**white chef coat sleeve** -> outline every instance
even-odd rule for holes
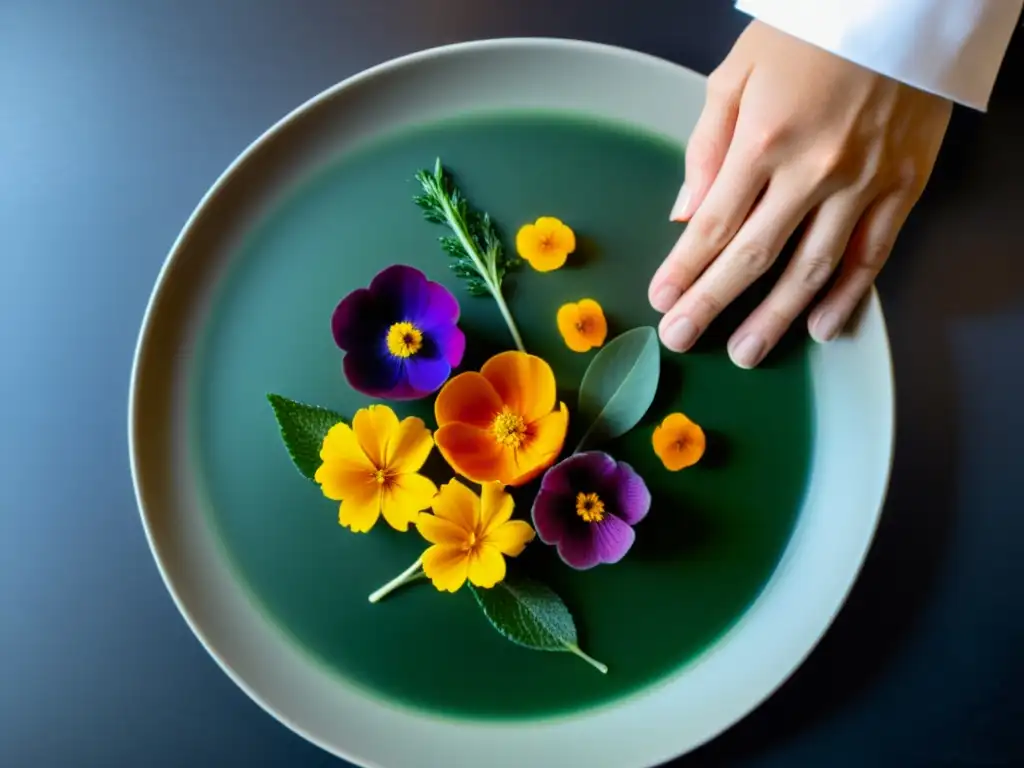
[[[736,8],[771,26],[851,61],[897,80],[979,110],[985,111],[1001,63],[1024,4],[1024,0],[737,0]]]

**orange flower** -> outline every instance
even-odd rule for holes
[[[565,263],[568,255],[575,250],[576,242],[574,231],[555,217],[540,217],[532,224],[526,224],[517,232],[516,245],[518,254],[532,265],[534,269],[541,272],[548,272],[562,267]]]
[[[467,372],[452,378],[442,389],[435,402],[435,414],[438,426],[435,441],[442,455],[455,471],[474,482],[499,482],[504,485],[519,486],[536,477],[556,460],[563,446],[568,424],[568,412],[564,403],[557,403],[555,379],[550,366],[540,358],[516,350],[497,354],[486,362],[479,373]]]
[[[582,353],[603,345],[607,335],[607,323],[601,306],[593,299],[583,299],[578,302],[565,304],[558,310],[557,317],[558,328],[566,344],[572,351]]]
[[[678,412],[668,415],[654,431],[652,439],[654,450],[668,471],[677,471],[696,464],[703,455],[706,447],[706,438],[702,429],[683,414]]]

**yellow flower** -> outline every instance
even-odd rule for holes
[[[555,217],[540,217],[532,224],[526,224],[517,232],[516,245],[518,254],[532,265],[534,269],[541,272],[548,272],[562,267],[565,263],[568,255],[575,251],[576,241],[574,231]]]
[[[670,471],[677,471],[696,464],[704,454],[706,443],[706,437],[700,426],[693,422],[681,412],[669,414],[654,431],[652,438],[653,448],[665,467]]]
[[[601,306],[593,299],[583,299],[576,303],[566,303],[557,312],[557,326],[567,346],[573,351],[582,353],[603,345],[607,335],[607,323]]]
[[[422,513],[417,517],[417,527],[423,537],[432,544],[422,555],[422,569],[438,590],[456,592],[467,579],[475,586],[489,588],[503,580],[506,574],[505,556],[513,557],[519,555],[536,534],[526,521],[511,520],[515,502],[499,483],[487,483],[482,486],[482,498],[455,479],[441,487],[432,504],[434,514]]]
[[[420,511],[428,508],[437,489],[433,482],[419,473],[433,446],[431,434],[421,419],[410,417],[400,422],[392,409],[383,405],[372,405],[357,412],[350,427],[342,422],[333,426],[325,436],[320,452],[321,464],[314,477],[327,498],[340,502],[338,523],[356,532],[368,532],[382,513],[390,527],[405,532]]]

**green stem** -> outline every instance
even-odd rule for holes
[[[591,657],[580,649],[576,644],[565,643],[567,650],[581,658],[596,669],[603,674],[607,674],[608,670],[607,666]]]
[[[402,573],[374,592],[368,598],[370,603],[377,603],[395,589],[425,576],[421,564],[421,558],[417,558],[417,560],[407,569]]]
[[[523,341],[509,309],[499,288],[492,287],[491,290],[500,312],[504,319],[513,338],[515,344],[519,351],[525,353],[526,351]]]
[[[450,204],[445,194],[438,194],[437,197],[443,208],[450,227],[455,234],[463,248],[472,260],[475,267],[491,293],[508,328],[518,349],[525,354],[526,350],[515,322],[501,292],[501,286],[493,269],[488,269],[462,219]]]

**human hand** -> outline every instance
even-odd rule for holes
[[[797,227],[806,222],[803,235],[775,287],[732,336],[727,347],[734,363],[745,368],[756,367],[842,264],[835,283],[808,316],[808,329],[815,341],[829,341],[839,333],[887,260],[899,231],[928,180],[949,121],[952,103],[861,67],[754,20],[719,67],[709,76],[707,101],[686,151],[686,178],[670,218],[690,222],[651,282],[648,296],[653,307],[664,314],[659,330],[664,345],[676,351],[687,351],[723,309],[770,268]]]

